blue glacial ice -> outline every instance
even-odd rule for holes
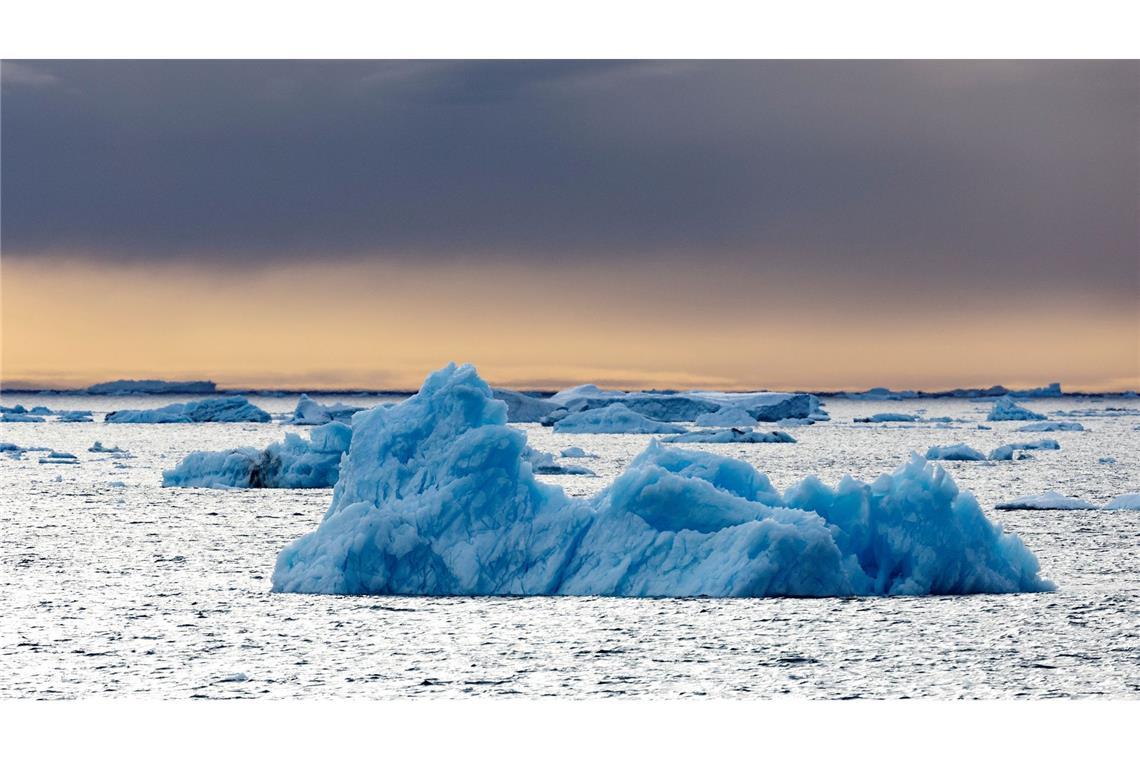
[[[451,365],[429,376],[418,394],[395,406],[368,410],[355,417],[352,440],[329,508],[317,529],[285,547],[278,556],[271,586],[278,592],[349,594],[559,594],[641,596],[831,596],[897,594],[948,594],[1044,591],[1054,587],[1040,577],[1037,560],[1021,541],[987,519],[972,495],[960,491],[944,470],[916,456],[893,473],[866,484],[846,477],[833,489],[811,477],[781,495],[765,476],[743,461],[651,443],[610,486],[592,499],[570,498],[561,488],[538,481],[526,457],[526,434],[507,426],[507,410],[471,367]]]
[[[983,461],[987,459],[985,454],[962,443],[943,446],[933,446],[928,449],[925,457],[930,460],[971,461]]]
[[[353,415],[363,408],[339,403],[323,405],[313,400],[306,394],[302,394],[298,401],[293,414],[289,421],[293,425],[322,425],[335,421],[349,424]]]
[[[1032,411],[1015,403],[1011,398],[1005,396],[997,399],[987,417],[987,421],[1022,421],[1045,420],[1046,416]]]
[[[214,452],[192,452],[174,468],[163,473],[163,487],[248,488],[330,488],[337,482],[343,453],[348,450],[353,428],[339,422],[332,422],[310,429],[308,441],[295,433],[287,433],[284,441],[272,443],[264,450],[246,447]]]
[[[1077,431],[1084,431],[1085,429],[1081,423],[1074,422],[1052,421],[1045,421],[1032,423],[1016,428],[1017,432],[1054,432]]]
[[[1059,442],[1053,439],[1040,439],[1040,440],[1028,442],[1017,442],[1000,446],[991,451],[988,459],[998,461],[1005,461],[1012,460],[1015,451],[1036,450],[1059,450],[1060,446]]]
[[[114,411],[105,415],[105,423],[190,423],[213,422],[270,422],[270,415],[240,396],[225,396],[172,404],[155,409]]]
[[[662,442],[673,443],[796,443],[795,439],[790,435],[781,431],[763,432],[750,429],[729,428],[698,430],[661,438]]]
[[[617,433],[640,434],[665,434],[686,432],[684,427],[652,419],[629,408],[622,402],[571,413],[554,423],[554,432],[565,433]]]

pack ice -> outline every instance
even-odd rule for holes
[[[470,365],[451,365],[429,376],[418,393],[400,404],[368,410],[355,416],[352,439],[331,504],[318,528],[282,549],[273,574],[272,589],[283,592],[346,594],[708,596],[824,596],[1045,591],[1053,585],[1040,578],[1037,560],[1021,541],[988,520],[971,494],[961,492],[942,469],[915,455],[895,472],[868,484],[846,477],[833,489],[812,476],[781,495],[763,474],[739,460],[651,443],[610,486],[592,499],[572,499],[560,488],[538,481],[526,457],[526,434],[507,426],[507,409]]]

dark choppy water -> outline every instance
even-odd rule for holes
[[[558,598],[338,598],[271,594],[268,579],[279,547],[315,526],[328,503],[331,491],[220,491],[159,488],[161,472],[190,450],[266,444],[283,436],[282,425],[117,425],[48,423],[0,425],[0,441],[51,447],[79,455],[80,465],[40,464],[35,453],[0,462],[0,697],[390,697],[470,695],[796,697],[1140,697],[1140,512],[1014,512],[994,515],[1028,544],[1061,590],[1053,594],[889,599],[749,600]],[[1013,434],[1019,423],[991,423],[993,431],[976,430],[989,405],[952,401],[858,402],[832,400],[827,404],[834,422],[789,430],[800,442],[793,445],[695,446],[750,460],[782,489],[813,472],[831,483],[847,472],[868,479],[897,466],[911,449],[962,441],[986,451],[1002,443],[1052,436],[1063,448],[1020,463],[947,463],[961,487],[973,490],[986,509],[1006,498],[1049,488],[1097,502],[1140,487],[1140,417],[1081,418],[1090,433]],[[528,425],[534,447],[552,452],[577,444],[603,457],[587,461],[602,477],[548,477],[580,495],[602,487],[644,447],[646,436],[571,436]],[[970,420],[952,428],[853,425],[851,418],[880,411],[916,411]],[[172,400],[6,396],[3,402],[66,409],[159,406]],[[1105,408],[1106,403],[1063,399],[1027,402],[1038,411]],[[95,439],[130,450],[128,460],[86,452]],[[275,414],[293,408],[293,397],[253,400]]]

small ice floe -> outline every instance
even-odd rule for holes
[[[726,429],[697,430],[667,437],[660,439],[666,443],[794,443],[797,441],[790,435],[781,431],[766,432],[736,428]]]
[[[1108,510],[1140,510],[1140,492],[1129,492],[1117,496],[1104,507]]]
[[[93,422],[92,411],[80,410],[74,410],[72,411],[62,411],[58,413],[58,421],[64,423],[78,423]]]
[[[614,433],[637,434],[665,434],[686,432],[684,427],[652,419],[630,409],[619,402],[600,407],[570,414],[554,423],[554,432],[565,433]]]
[[[213,684],[239,683],[243,683],[250,680],[247,674],[243,672],[236,672],[224,675],[223,675],[215,680]]]
[[[297,404],[292,417],[288,420],[290,424],[301,425],[322,425],[334,421],[350,423],[352,415],[363,408],[339,403],[324,405],[312,400],[307,394],[302,394]]]
[[[272,419],[269,414],[249,402],[242,396],[228,396],[216,398],[209,398],[181,403],[172,404],[155,409],[114,411],[105,415],[105,423],[148,423],[153,424],[176,423],[229,422],[268,422]]]
[[[40,464],[78,464],[79,461],[75,455],[70,453],[51,450],[49,454],[43,457],[38,460]]]
[[[1018,428],[1016,432],[1051,432],[1084,431],[1085,429],[1081,423],[1072,422],[1050,421],[1027,424]]]
[[[751,428],[757,424],[757,420],[742,408],[733,406],[726,406],[713,412],[704,413],[696,416],[694,422],[696,426],[707,428]]]
[[[594,476],[594,472],[588,468],[578,465],[557,463],[551,453],[536,450],[527,445],[523,450],[523,458],[531,464],[532,471],[537,474],[585,475]]]
[[[0,422],[7,423],[41,423],[45,421],[44,417],[30,413],[12,412],[5,412],[0,415]]]
[[[586,451],[580,447],[576,446],[572,446],[561,450],[560,455],[565,458],[598,458],[597,455]]]
[[[98,453],[126,453],[125,451],[117,446],[105,447],[98,439],[88,450],[89,452]]]
[[[1097,510],[1098,506],[1088,501],[1073,497],[1065,496],[1057,492],[1049,490],[1038,494],[1033,494],[1016,498],[996,505],[994,509],[1003,510]]]
[[[1100,464],[1116,464],[1118,460],[1114,457],[1109,456],[1098,458],[1097,463]]]
[[[1046,416],[1032,411],[1015,403],[1011,398],[1005,396],[997,399],[987,417],[987,421],[1020,421],[1045,420]]]
[[[118,480],[114,481],[108,482],[108,486],[114,488],[126,488],[126,483],[122,481],[116,481]]]
[[[4,442],[0,442],[0,452],[12,459],[21,459],[24,453],[36,451],[50,451],[51,449],[47,447],[22,447],[15,444]]]
[[[989,460],[1001,460],[1008,461],[1013,459],[1013,455],[1015,451],[1035,450],[1060,450],[1060,445],[1055,439],[1040,439],[1040,440],[1029,442],[1021,442],[1002,445],[994,449],[989,456]]]
[[[970,461],[983,461],[988,458],[981,452],[968,446],[962,442],[957,444],[942,446],[933,446],[928,449],[926,453],[926,459],[931,460]]]
[[[914,422],[918,421],[918,417],[912,414],[896,413],[878,413],[866,417],[854,418],[853,421],[857,423],[874,423],[897,422]]]

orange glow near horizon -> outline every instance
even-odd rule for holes
[[[2,380],[7,383],[68,388],[119,378],[212,379],[224,387],[323,388],[415,388],[427,373],[450,361],[473,362],[490,382],[517,388],[556,388],[587,382],[614,387],[835,390],[884,386],[928,390],[1001,384],[1022,388],[1060,380],[1068,390],[1114,391],[1140,388],[1140,323],[1136,304],[1104,304],[1094,297],[1011,301],[949,293],[911,292],[900,298],[890,292],[801,282],[769,285],[737,282],[729,273],[623,268],[620,262],[601,272],[571,265],[539,272],[494,263],[417,269],[414,264],[341,263],[293,266],[275,271],[209,272],[189,268],[93,267],[72,261],[9,260],[2,265]]]

